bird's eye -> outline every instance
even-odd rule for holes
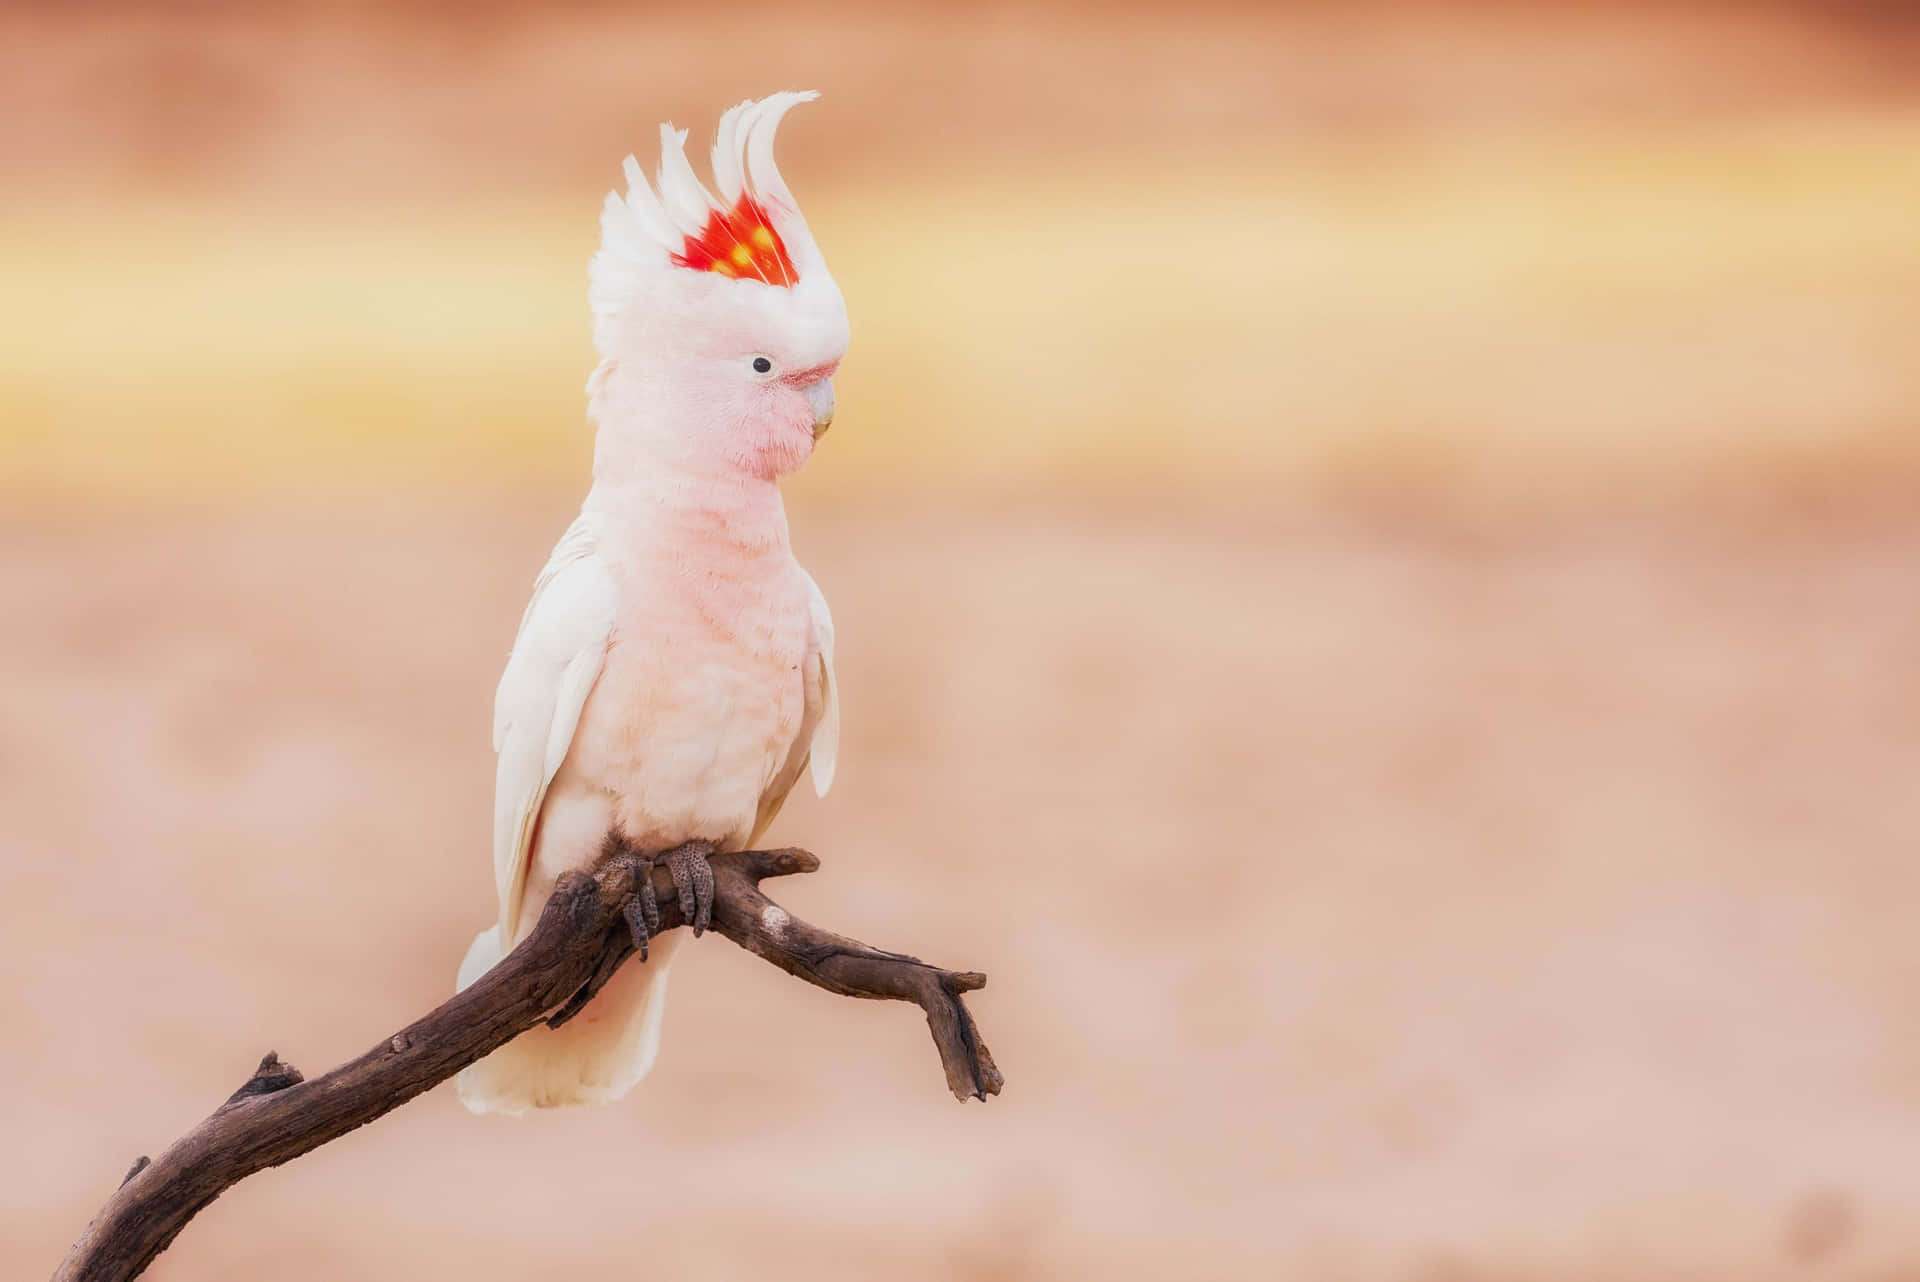
[[[765,374],[771,372],[773,366],[771,360],[765,356],[755,356],[752,361],[752,368],[756,373]]]

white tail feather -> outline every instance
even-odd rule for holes
[[[559,1029],[537,1026],[458,1075],[458,1094],[468,1109],[476,1113],[524,1114],[528,1109],[605,1103],[620,1098],[646,1075],[657,1058],[670,959],[680,940],[677,934],[654,940],[649,961],[629,960],[585,1008]],[[464,989],[500,959],[498,931],[490,928],[476,937],[460,969],[459,986]]]

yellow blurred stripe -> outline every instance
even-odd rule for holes
[[[828,489],[940,484],[1009,490],[1148,485],[1241,486],[1379,472],[1520,487],[1579,485],[1781,462],[1911,459],[1920,422],[1920,119],[1837,116],[1560,137],[1361,144],[1211,158],[1179,174],[1113,164],[1097,175],[807,195],[810,219],[848,295],[855,333],[827,463],[807,484]],[[233,205],[18,213],[0,221],[0,485],[148,493],[578,478],[588,456],[580,387],[591,366],[583,275],[595,232],[590,209],[444,206],[347,211]]]

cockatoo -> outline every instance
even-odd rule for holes
[[[632,156],[625,161],[628,192],[608,195],[588,289],[599,364],[587,383],[590,415],[596,426],[592,488],[536,581],[496,695],[494,730],[497,759],[493,854],[499,920],[475,939],[458,974],[461,988],[491,968],[530,930],[561,873],[592,866],[610,833],[663,859],[704,920],[712,905],[707,853],[748,848],[762,834],[803,772],[822,795],[833,781],[839,728],[830,612],[819,589],[794,556],[778,482],[806,462],[834,416],[832,378],[850,339],[844,300],[772,156],[780,120],[813,93],[782,93],[733,107],[720,120],[712,153],[713,189],[699,181],[685,153],[686,132],[661,126],[661,161],[652,186]],[[557,1029],[537,1026],[459,1075],[459,1096],[476,1113],[614,1101],[647,1074],[658,1052],[669,966],[681,936],[670,934],[622,968],[574,1019]]]

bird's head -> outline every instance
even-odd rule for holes
[[[802,467],[833,417],[832,375],[847,348],[849,329],[843,298],[773,158],[774,134],[787,111],[815,94],[782,93],[733,107],[720,120],[712,154],[713,188],[699,181],[685,153],[686,132],[662,125],[660,165],[652,185],[632,156],[625,161],[628,192],[608,194],[602,217],[602,244],[589,269],[595,341],[603,360],[588,388],[603,433],[617,426],[656,458],[662,451],[707,464],[723,462],[771,480]]]

